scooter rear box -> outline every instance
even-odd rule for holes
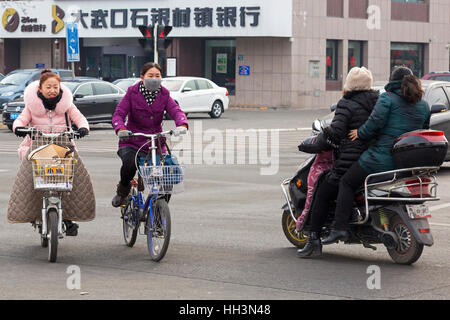
[[[393,158],[397,168],[408,168],[430,166],[441,166],[446,156],[448,146],[448,142],[443,132],[435,130],[417,130],[406,133],[396,139],[392,149]]]

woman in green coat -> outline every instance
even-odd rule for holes
[[[352,140],[359,139],[367,141],[376,140],[361,156],[359,160],[353,164],[340,181],[333,229],[328,237],[322,241],[322,244],[330,244],[340,240],[345,241],[348,237],[347,227],[349,218],[352,212],[353,200],[356,190],[362,185],[369,174],[386,171],[394,170],[395,166],[391,151],[395,139],[406,132],[429,128],[430,112],[428,104],[422,98],[423,92],[419,78],[415,77],[410,69],[405,67],[399,67],[394,70],[390,78],[390,82],[385,86],[386,92],[381,94],[369,118],[359,129],[350,131],[349,136]]]

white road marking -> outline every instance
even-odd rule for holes
[[[429,223],[430,225],[439,226],[450,227],[450,224],[438,223]]]
[[[442,209],[449,207],[450,207],[450,203],[445,203],[443,204],[437,205],[429,207],[429,208],[431,212]]]

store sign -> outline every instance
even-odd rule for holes
[[[250,75],[250,66],[239,66],[239,75],[248,76]]]
[[[110,1],[65,1],[45,0],[43,1],[28,1],[0,2],[0,12],[2,16],[3,27],[0,31],[0,37],[10,38],[33,37],[32,33],[40,32],[39,37],[61,37],[60,33],[67,23],[78,23],[80,37],[98,38],[129,37],[139,36],[138,26],[151,24],[170,25],[174,28],[170,37],[224,37],[269,36],[292,37],[292,0],[269,1],[265,0],[254,0],[244,4],[237,0],[197,0],[193,6],[186,6],[186,1],[180,0],[155,0],[150,2],[142,0],[133,1],[124,9],[118,2]]]
[[[77,24],[73,23],[67,25],[66,47],[67,49],[67,62],[79,62],[80,60],[79,40],[78,33],[78,28]]]

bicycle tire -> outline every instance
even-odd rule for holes
[[[131,190],[131,194],[128,200],[129,205],[126,207],[121,209],[123,225],[123,233],[125,244],[129,247],[133,247],[136,241],[140,223],[139,218],[137,216],[135,211],[139,209],[133,207],[133,202],[132,204],[131,196],[137,196],[137,189],[133,186]],[[130,216],[132,220],[130,226]]]
[[[57,257],[58,243],[58,215],[56,210],[54,209],[50,209],[47,214],[47,230],[51,232],[47,233],[49,234],[48,249],[48,258],[49,262],[56,262]]]
[[[154,203],[153,212],[153,221],[152,221],[149,213],[146,224],[147,244],[150,255],[152,260],[156,262],[160,261],[165,255],[168,249],[169,244],[170,240],[171,230],[171,224],[170,211],[167,202],[163,199],[159,199]]]

